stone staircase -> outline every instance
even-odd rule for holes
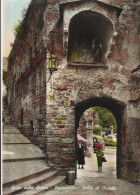
[[[65,183],[65,176],[61,176],[60,171],[56,169],[49,168],[46,164],[46,155],[36,146],[31,143],[27,138],[23,136],[20,132],[14,125],[14,120],[11,120],[12,115],[8,111],[5,104],[5,107],[4,113],[7,118],[5,122],[4,129],[2,137],[2,174],[3,186],[2,193],[3,195],[22,194],[26,195],[30,194],[40,194],[45,193],[49,190],[53,189],[57,184],[57,186]]]
[[[3,195],[11,195],[18,194],[29,195],[41,194],[52,189],[57,185],[57,186],[64,183],[65,178],[64,176],[60,176],[58,171],[47,168],[48,169],[43,169],[40,171],[33,174],[28,175],[25,177],[20,178],[11,182],[10,182],[3,184]]]
[[[19,132],[19,130],[14,127],[7,125],[9,126],[5,126],[5,129],[3,135],[2,142],[3,140],[2,154],[2,158],[3,164],[2,162],[3,190],[3,195],[22,194],[26,195],[31,194],[41,194],[55,187],[55,185],[59,185],[65,182],[65,176],[61,176],[60,171],[51,168],[46,165],[46,157],[44,153],[36,146],[34,145],[26,138]]]

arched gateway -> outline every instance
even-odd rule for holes
[[[123,169],[123,167],[121,167],[121,163],[122,159],[121,160],[122,151],[121,149],[123,144],[122,139],[122,135],[126,125],[126,121],[124,120],[125,116],[125,109],[126,105],[123,102],[115,100],[111,98],[107,97],[94,97],[96,98],[92,98],[82,101],[83,102],[78,102],[75,106],[75,140],[77,136],[77,130],[79,126],[79,124],[80,118],[84,111],[85,111],[89,108],[96,106],[100,106],[106,108],[112,112],[116,120],[117,126],[117,178],[120,178],[121,176],[121,169]],[[126,136],[123,136],[123,140],[127,139],[126,138]],[[76,144],[77,146],[77,143]]]

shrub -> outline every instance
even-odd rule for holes
[[[117,143],[116,142],[111,140],[107,140],[105,139],[104,141],[106,146],[110,146],[115,147],[117,146]]]
[[[99,118],[99,123],[102,127],[106,128],[110,128],[110,126],[114,126],[113,127],[115,133],[117,128],[116,120],[113,114],[108,110],[106,108],[95,106],[96,107],[92,107],[91,109],[93,112],[98,114]]]
[[[15,59],[15,53],[13,49],[12,49],[8,57],[8,64],[13,64]]]
[[[102,128],[100,125],[96,125],[93,127],[93,131],[95,134],[99,134],[101,132]]]
[[[3,81],[5,85],[7,81],[7,71],[4,70],[3,73]]]
[[[24,21],[19,21],[19,24],[15,27],[14,31],[15,30],[14,34],[16,38],[16,40],[24,40],[25,37],[27,32],[26,26],[26,22]]]

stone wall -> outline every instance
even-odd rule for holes
[[[34,0],[29,6],[27,13],[21,24],[21,31],[16,37],[11,53],[12,54],[9,58],[7,84],[8,93],[7,96],[9,109],[15,118],[16,126],[20,129],[23,134],[35,144],[45,151],[46,149],[46,140],[45,135],[46,117],[46,69],[45,65],[46,59],[46,51],[43,38],[41,35],[43,22],[43,17],[42,13],[44,10],[46,1],[42,1]]]
[[[76,141],[76,131],[78,127],[78,123],[83,112],[91,106],[98,105],[105,107],[112,111],[116,119],[118,128],[118,142],[117,165],[117,174],[118,178],[132,179],[135,180],[139,177],[138,168],[139,160],[134,160],[137,156],[139,152],[139,143],[134,141],[138,130],[131,129],[132,125],[137,126],[133,120],[130,128],[129,116],[134,117],[136,121],[140,121],[139,98],[139,89],[138,85],[139,81],[139,73],[135,74],[137,82],[136,82],[131,74],[131,69],[136,66],[134,65],[139,63],[139,44],[138,15],[139,9],[136,4],[131,1],[127,6],[125,2],[117,2],[118,5],[112,1],[113,8],[108,5],[90,1],[82,2],[72,2],[64,4],[64,6],[61,0],[61,14],[58,10],[58,2],[52,5],[50,0],[51,11],[57,10],[57,14],[52,18],[50,28],[50,35],[53,24],[56,34],[60,28],[61,35],[63,35],[63,40],[58,39],[57,34],[54,38],[54,43],[59,44],[63,51],[63,54],[59,52],[56,45],[54,44],[55,53],[59,60],[59,64],[58,71],[54,73],[53,90],[54,99],[50,101],[49,96],[52,92],[48,90],[47,93],[47,128],[46,132],[47,140],[47,148],[48,160],[62,168],[72,167],[72,161],[74,166],[75,147]],[[77,65],[70,65],[67,61],[69,27],[71,19],[75,14],[88,9],[103,14],[111,21],[115,32],[110,50],[106,56],[107,58],[106,63],[100,68],[98,64],[91,66]],[[129,150],[129,128],[132,132],[134,137],[133,142],[133,160],[128,159],[126,150]],[[116,17],[114,21],[115,13],[111,11],[116,8]],[[47,20],[47,24],[49,25],[51,20]],[[59,29],[57,23],[59,20]],[[131,166],[131,172],[128,167]],[[132,101],[131,102],[131,98],[136,100]],[[47,51],[50,51],[49,46]],[[64,151],[68,151],[65,154]],[[82,107],[80,111],[78,110]]]

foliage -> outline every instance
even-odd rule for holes
[[[16,40],[24,40],[26,36],[27,31],[26,18],[25,20],[26,16],[27,9],[23,9],[22,14],[22,18],[24,18],[20,21],[18,21],[18,23],[14,28],[15,41]],[[13,47],[8,57],[8,62],[9,64],[13,64],[15,60],[15,53]]]
[[[14,30],[14,34],[16,38],[16,40],[24,40],[25,36],[26,38],[27,28],[27,18],[28,12],[30,5],[30,3],[27,9],[24,8],[22,11],[22,17],[21,21],[19,20],[17,25],[15,26]]]
[[[13,49],[12,49],[8,57],[8,64],[13,64],[15,59],[15,53]]]
[[[3,81],[5,85],[7,81],[7,71],[4,70],[3,73]]]
[[[26,22],[24,21],[19,21],[19,22],[15,28],[14,30],[14,34],[16,38],[16,40],[24,40],[25,37],[27,32],[26,26]]]
[[[100,133],[102,129],[103,128],[99,125],[95,125],[93,128],[93,132],[96,134]]]
[[[22,13],[22,18],[25,18],[27,11],[27,9],[25,8],[23,8]]]
[[[113,126],[114,132],[116,132],[117,126],[115,118],[111,112],[105,108],[101,107],[92,107],[91,110],[92,108],[93,112],[98,114],[100,121],[99,119],[99,123],[102,127],[109,128],[111,126]]]
[[[102,140],[104,139],[103,136],[95,134],[94,133],[91,137],[93,138],[94,137],[98,138]]]
[[[111,140],[104,139],[105,145],[108,146],[116,147],[117,145],[117,143],[115,141]]]

